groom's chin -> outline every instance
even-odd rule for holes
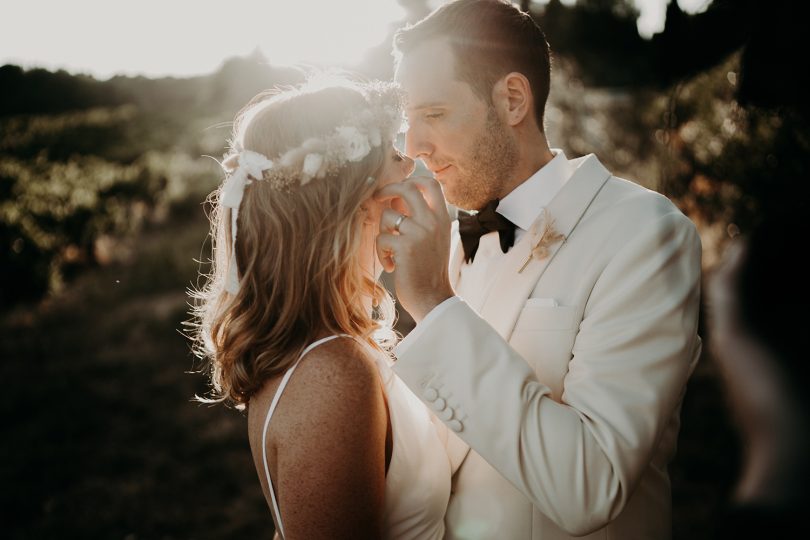
[[[452,187],[446,183],[440,182],[446,202],[452,205],[457,208],[464,209],[466,210],[466,205],[467,201],[460,197],[458,195]]]
[[[479,204],[472,202],[468,199],[453,196],[453,194],[445,190],[445,198],[447,202],[456,208],[463,211],[468,212],[477,212],[482,207],[487,203]]]
[[[481,207],[485,205],[487,201],[479,205],[470,197],[470,193],[465,193],[463,189],[459,190],[460,185],[458,179],[453,182],[447,182],[447,178],[439,182],[442,186],[443,192],[446,202],[461,210],[469,211],[476,211]]]

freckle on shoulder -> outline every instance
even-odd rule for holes
[[[317,347],[308,353],[302,360],[294,377],[299,377],[300,382],[305,382],[308,389],[307,394],[327,391],[336,393],[347,392],[358,392],[373,388],[380,379],[380,374],[371,352],[367,347],[353,339],[347,338],[337,338]]]

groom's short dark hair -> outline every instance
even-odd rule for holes
[[[505,0],[457,0],[442,6],[417,23],[399,30],[394,36],[394,54],[397,61],[419,44],[432,39],[444,39],[450,43],[455,57],[455,74],[458,79],[469,84],[477,95],[488,103],[492,102],[492,88],[499,79],[510,72],[520,72],[529,80],[535,102],[535,115],[540,131],[544,130],[543,122],[545,105],[549,94],[550,74],[550,57],[549,48],[545,35],[529,14],[523,12],[515,6]]]

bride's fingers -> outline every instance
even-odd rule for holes
[[[389,273],[394,271],[396,264],[395,257],[397,248],[399,247],[399,237],[392,234],[382,233],[377,236],[376,245],[376,249],[378,257],[385,271]]]

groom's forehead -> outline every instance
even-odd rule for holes
[[[396,69],[395,78],[403,90],[406,105],[409,109],[420,108],[443,101],[458,92],[458,85],[465,84],[455,79],[454,56],[448,44],[436,41],[432,41],[418,46],[403,56]]]
[[[455,56],[449,44],[443,40],[430,40],[417,45],[402,55],[396,67],[395,78],[400,84],[409,85],[424,83],[432,80],[438,82],[444,79],[450,79],[454,77],[455,69]]]
[[[461,84],[456,81],[447,81],[447,83],[442,83],[422,85],[407,85],[403,86],[403,95],[405,108],[409,111],[446,106],[458,92],[456,85]]]

